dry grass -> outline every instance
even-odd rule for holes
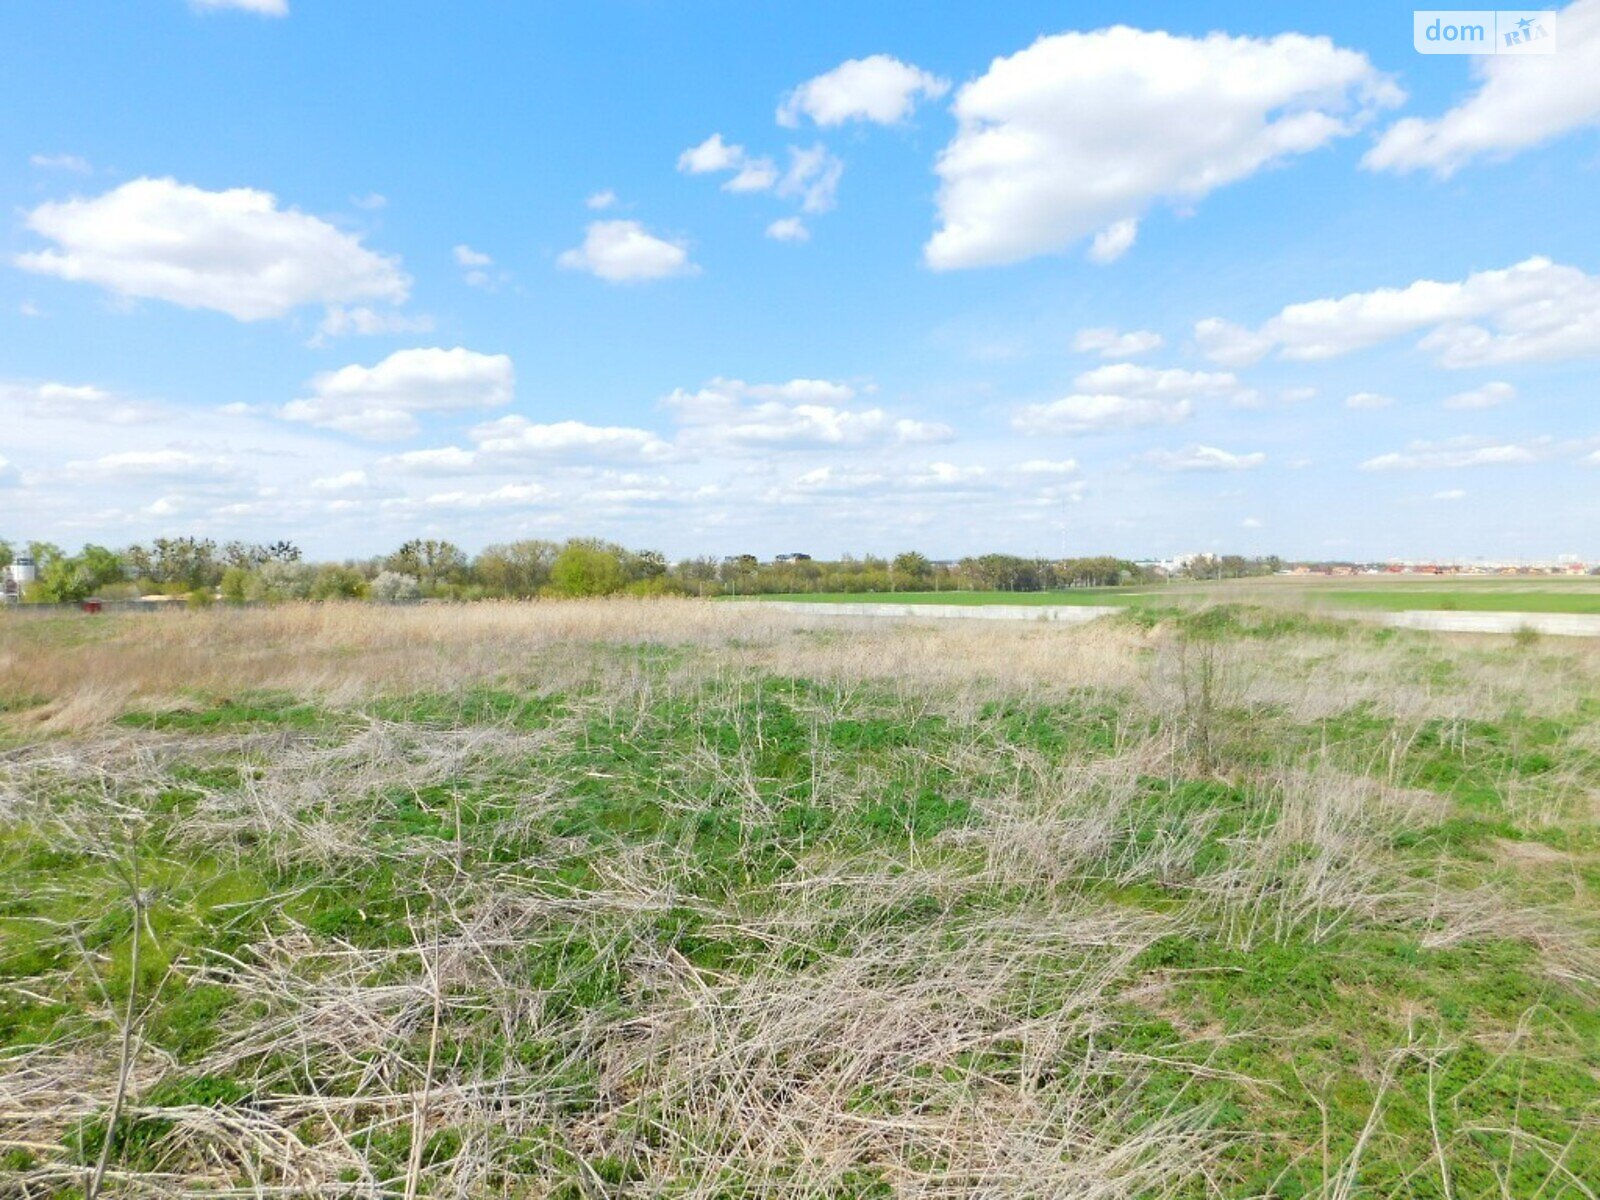
[[[510,679],[554,690],[635,668],[597,661],[592,647],[650,644],[686,648],[715,658],[711,669],[750,668],[828,681],[885,683],[908,692],[944,691],[974,697],[1059,694],[1063,689],[1122,688],[1149,676],[1158,688],[1170,686],[1169,638],[1117,621],[1061,628],[1004,622],[883,622],[774,611],[761,605],[675,600],[606,600],[395,607],[329,604],[102,617],[84,640],[37,635],[22,618],[0,624],[0,693],[44,701],[29,716],[48,732],[91,728],[119,712],[130,700],[178,702],[197,691],[219,696],[246,690],[282,691],[343,704],[382,692],[449,691],[483,680]],[[1498,716],[1512,706],[1530,712],[1563,711],[1600,682],[1600,643],[1566,643],[1559,654],[1498,652],[1502,639],[1354,635],[1336,640],[1313,633],[1231,644],[1228,666],[1244,701],[1286,707],[1297,720],[1315,720],[1364,703],[1401,718]],[[1429,646],[1448,668],[1424,677],[1416,669],[1416,647]]]
[[[318,606],[129,617],[92,624],[0,625],[0,682],[10,747],[0,755],[0,1030],[0,1105],[0,1194],[43,1198],[82,1189],[107,1145],[104,1194],[411,1197],[1121,1197],[1447,1195],[1582,1196],[1600,1116],[1591,1010],[1600,992],[1600,941],[1590,889],[1597,747],[1590,729],[1562,735],[1560,760],[1524,770],[1534,716],[1571,713],[1600,693],[1594,648],[1532,653],[1502,645],[1315,628],[1199,643],[1182,627],[847,622],[741,606],[671,601],[396,608]],[[203,723],[219,702],[272,692],[317,705],[302,722]],[[500,710],[406,708],[397,696],[462,702],[478,689],[553,701],[533,719]],[[1451,842],[1492,792],[1500,826]],[[127,710],[168,715],[164,728],[117,725]],[[1420,983],[1392,971],[1398,945]]]

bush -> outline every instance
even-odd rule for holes
[[[220,585],[220,591],[223,598],[231,603],[243,603],[248,597],[252,574],[243,567],[234,566],[226,569],[223,573]]]
[[[662,597],[671,596],[678,597],[698,594],[691,586],[681,579],[665,576],[658,576],[653,578],[638,580],[628,584],[623,590],[625,595],[639,597]]]
[[[62,558],[47,563],[40,572],[38,578],[28,589],[29,599],[52,603],[75,603],[88,597],[94,591],[94,581],[90,574],[77,560]]]
[[[418,600],[421,596],[420,583],[416,576],[387,570],[379,573],[371,583],[369,590],[372,598],[382,602],[397,602]]]
[[[306,563],[291,561],[269,561],[264,563],[251,575],[246,587],[248,599],[267,601],[303,600],[310,597],[317,573],[315,568]]]
[[[368,587],[367,582],[360,572],[351,567],[329,564],[318,570],[309,593],[310,598],[317,600],[348,599],[362,598],[366,595]]]
[[[614,553],[593,544],[575,541],[568,543],[551,566],[551,592],[556,595],[572,598],[609,595],[621,591],[626,582],[622,564]]]

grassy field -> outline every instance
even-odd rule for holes
[[[0,621],[0,1193],[10,1196],[925,1198],[1594,1197],[1600,1154],[1600,645],[1525,637],[1464,642],[1271,609],[1229,608],[1068,628],[978,621],[846,628],[752,605],[623,601],[386,608],[356,605]]]
[[[1159,601],[1161,597],[1142,588],[1081,588],[1062,591],[1035,592],[971,591],[872,593],[803,593],[779,594],[737,598],[746,600],[822,603],[875,603],[977,605],[1085,605],[1128,606]]]
[[[1322,578],[1280,578],[1039,592],[938,592],[790,594],[763,596],[755,599],[807,602],[990,605],[1094,605],[1153,608],[1190,608],[1205,604],[1234,603],[1330,612],[1437,610],[1501,612],[1600,614],[1600,578],[1443,578],[1427,582],[1380,577]]]

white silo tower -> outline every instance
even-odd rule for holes
[[[25,552],[14,557],[13,562],[0,570],[0,601],[8,603],[20,601],[25,587],[37,578],[37,569],[35,561],[32,556]]]

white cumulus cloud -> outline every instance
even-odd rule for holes
[[[1178,450],[1154,450],[1142,456],[1143,460],[1162,470],[1173,471],[1194,471],[1217,472],[1246,470],[1258,467],[1265,463],[1266,455],[1262,452],[1240,454],[1201,444],[1193,444]]]
[[[898,124],[910,116],[919,98],[935,99],[948,91],[950,82],[886,54],[877,54],[865,58],[848,60],[835,68],[800,85],[785,96],[775,115],[780,126],[797,128],[804,116],[820,126],[835,126],[851,121],[866,121],[884,125]]]
[[[360,491],[365,490],[371,485],[366,471],[362,469],[353,469],[332,475],[313,479],[308,486],[310,490],[321,493],[334,493]]]
[[[718,132],[702,142],[681,152],[677,164],[678,171],[692,174],[732,173],[723,184],[723,190],[740,193],[773,191],[780,197],[798,200],[804,212],[814,214],[830,211],[833,207],[845,164],[820,143],[807,148],[789,146],[787,166],[781,171],[772,157],[752,155],[742,145],[727,143]]]
[[[714,133],[703,142],[682,152],[676,165],[680,172],[695,174],[731,172],[732,176],[723,185],[724,190],[735,192],[749,192],[770,190],[779,180],[779,171],[770,157],[750,155],[742,145],[725,143],[720,133]]]
[[[410,436],[419,429],[415,414],[486,408],[510,403],[514,390],[514,369],[510,356],[484,354],[457,347],[453,349],[421,348],[398,351],[371,367],[354,364],[314,377],[311,396],[291,401],[278,412],[284,418],[375,440]]]
[[[1134,218],[1125,218],[1114,223],[1094,235],[1087,253],[1090,260],[1098,264],[1107,265],[1121,258],[1133,245],[1137,237],[1138,221]]]
[[[1132,363],[1117,363],[1097,367],[1081,373],[1073,380],[1077,390],[1089,392],[1108,392],[1136,396],[1196,398],[1231,398],[1242,390],[1239,379],[1231,372],[1192,371],[1179,368],[1154,368]]]
[[[1360,53],[1336,46],[1329,39],[1290,33],[1263,39],[1212,34],[1196,38],[1120,27],[1042,37],[1027,49],[993,62],[986,73],[959,89],[953,107],[960,129],[938,158],[940,225],[924,249],[927,262],[938,270],[1012,263],[1066,248],[1099,232],[1101,258],[1111,259],[1132,243],[1138,218],[1161,200],[1189,205],[1222,186],[1356,132],[1377,110],[1400,102],[1403,94]]]
[[[163,409],[153,404],[130,400],[93,385],[73,385],[51,382],[36,384],[7,384],[0,381],[0,414],[10,410],[36,418],[73,420],[98,425],[132,425],[157,420],[163,416]]]
[[[1176,423],[1192,416],[1196,399],[1233,399],[1250,394],[1232,373],[1191,371],[1178,368],[1158,369],[1131,363],[1118,363],[1097,367],[1079,374],[1074,381],[1075,392],[1054,401],[1023,406],[1013,417],[1012,427],[1027,434],[1078,435]]]
[[[1448,469],[1500,465],[1520,465],[1536,462],[1548,448],[1543,442],[1533,444],[1499,443],[1471,437],[1460,437],[1439,441],[1418,441],[1410,443],[1404,451],[1387,453],[1368,459],[1359,465],[1365,471]]]
[[[514,508],[550,504],[557,499],[555,492],[536,483],[505,484],[493,489],[476,491],[462,490],[432,494],[423,498],[420,503],[424,508],[463,510]]]
[[[454,246],[452,252],[455,263],[462,269],[462,280],[470,286],[494,291],[497,284],[510,278],[509,273],[501,271],[497,273],[493,270],[495,262],[492,256],[463,243]]]
[[[645,461],[659,460],[672,456],[672,447],[655,434],[639,428],[593,425],[573,420],[540,424],[516,414],[474,428],[469,432],[478,446],[478,461],[552,459],[566,460]]]
[[[1476,272],[1459,281],[1420,280],[1399,288],[1383,288],[1290,305],[1253,331],[1214,317],[1198,323],[1194,329],[1199,348],[1215,362],[1241,366],[1274,351],[1285,360],[1321,360],[1369,347],[1409,334],[1424,333],[1416,345],[1447,369],[1527,361],[1547,361],[1600,354],[1600,277],[1536,256],[1508,268]]]
[[[1078,472],[1078,463],[1075,459],[1055,460],[1034,459],[1023,462],[1017,469],[1023,474],[1032,476],[1043,475],[1050,476],[1069,475]]]
[[[424,476],[470,474],[477,470],[477,459],[474,451],[458,446],[449,446],[409,451],[383,457],[377,460],[377,465],[386,472]]]
[[[641,223],[631,220],[595,221],[588,226],[583,244],[562,253],[556,261],[563,268],[588,272],[608,282],[637,282],[693,274],[700,269],[690,261],[688,249],[681,243],[662,239],[648,232]]]
[[[1362,161],[1369,169],[1407,172],[1423,168],[1445,178],[1477,158],[1502,159],[1579,129],[1600,126],[1600,0],[1579,0],[1556,14],[1557,53],[1542,56],[1482,55],[1472,60],[1479,84],[1472,95],[1437,118],[1406,117],[1388,128]]]
[[[825,380],[796,379],[782,384],[749,384],[741,380],[717,378],[696,391],[676,390],[662,402],[682,427],[681,441],[692,448],[765,449],[924,443],[948,440],[952,432],[945,424],[896,417],[879,407],[848,408],[855,395],[854,387]]]
[[[950,488],[968,485],[986,478],[989,473],[988,468],[980,464],[961,465],[944,462],[932,462],[907,474],[906,479],[912,487],[927,488]]]
[[[1074,393],[1054,401],[1023,406],[1012,419],[1012,426],[1020,432],[1033,435],[1070,435],[1096,433],[1147,426],[1178,423],[1192,415],[1193,405],[1189,399],[1136,398],[1112,394]]]
[[[190,0],[191,7],[199,11],[235,10],[271,17],[285,17],[289,15],[289,0]]]
[[[1496,407],[1515,398],[1516,390],[1513,385],[1502,381],[1487,382],[1480,387],[1450,395],[1442,401],[1442,407],[1455,410],[1475,410]]]
[[[696,174],[712,173],[737,169],[747,155],[743,146],[726,143],[719,131],[711,135],[701,143],[682,152],[677,160],[677,169],[681,172]]]
[[[365,306],[347,307],[336,305],[328,308],[312,340],[312,345],[321,345],[330,339],[354,335],[363,336],[426,333],[434,329],[434,319],[424,314],[410,315],[398,312],[378,310]]]
[[[783,242],[803,242],[809,240],[810,232],[800,217],[788,217],[775,220],[768,225],[765,231],[766,237]]]
[[[1122,332],[1110,327],[1083,328],[1074,335],[1071,348],[1078,353],[1094,353],[1106,358],[1121,358],[1132,357],[1158,349],[1165,343],[1161,334],[1147,330],[1137,330]]]
[[[14,263],[23,270],[97,284],[121,296],[159,299],[189,308],[213,309],[245,321],[279,317],[303,305],[381,301],[397,305],[406,299],[410,282],[395,260],[366,249],[359,238],[311,215],[280,207],[274,195],[245,187],[211,192],[170,179],[139,178],[95,198],[42,203],[25,216],[26,227],[56,247],[17,255]]]
[[[239,471],[228,457],[201,453],[174,448],[146,451],[124,451],[104,455],[94,459],[69,461],[63,469],[63,475],[72,482],[114,483],[169,482],[191,483],[228,480],[238,477]]]
[[[809,148],[789,147],[789,164],[777,186],[777,195],[798,199],[804,212],[814,214],[830,211],[835,207],[837,192],[844,168],[843,162],[819,143]]]
[[[1389,407],[1394,404],[1394,399],[1387,395],[1369,391],[1362,391],[1347,396],[1344,402],[1346,408],[1357,410],[1373,410]]]
[[[1196,345],[1202,354],[1213,362],[1228,366],[1244,366],[1256,362],[1272,349],[1274,342],[1269,334],[1255,332],[1220,318],[1207,318],[1197,322],[1194,329]]]

